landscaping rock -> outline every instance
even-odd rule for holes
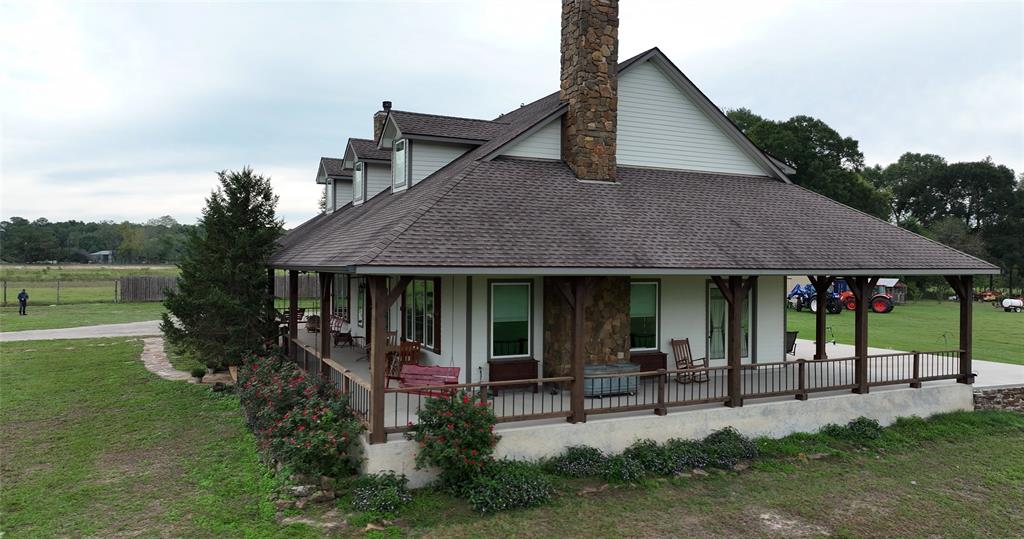
[[[732,467],[732,470],[739,472],[743,471],[749,468],[749,463],[739,462]]]
[[[293,500],[278,499],[274,503],[275,507],[280,510],[290,509],[296,506],[296,502]]]
[[[305,484],[301,484],[290,488],[290,494],[298,498],[307,497],[313,494],[316,488],[312,485]]]
[[[321,476],[319,483],[321,490],[325,491],[334,492],[335,490],[335,482],[333,478],[326,476]]]
[[[323,503],[334,499],[335,495],[333,491],[318,491],[309,497],[309,503]]]
[[[709,474],[709,473],[703,469],[699,468],[694,468],[692,472],[693,476],[701,476],[701,477],[710,475]]]

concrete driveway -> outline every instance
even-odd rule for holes
[[[149,336],[162,335],[159,328],[160,320],[151,321],[98,325],[69,328],[17,331],[0,333],[0,342],[8,342],[34,340],[76,339],[111,337],[134,336]]]

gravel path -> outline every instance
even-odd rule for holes
[[[15,332],[0,332],[0,342],[6,342],[34,340],[75,339],[132,336],[145,336],[160,335],[159,320],[127,323],[86,326],[70,328],[19,331]]]

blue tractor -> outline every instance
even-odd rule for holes
[[[806,309],[816,313],[818,307],[815,287],[810,284],[801,285],[797,284],[787,295],[786,299],[790,305],[798,311]],[[826,308],[826,312],[830,314],[841,314],[843,311],[843,307],[840,301],[839,294],[834,291],[830,290],[827,296]]]

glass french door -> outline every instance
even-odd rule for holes
[[[723,295],[714,283],[709,283],[707,300],[707,354],[709,360],[726,358],[726,340],[728,333],[728,305]],[[750,326],[750,303],[748,294],[741,307],[741,357],[749,357]]]

